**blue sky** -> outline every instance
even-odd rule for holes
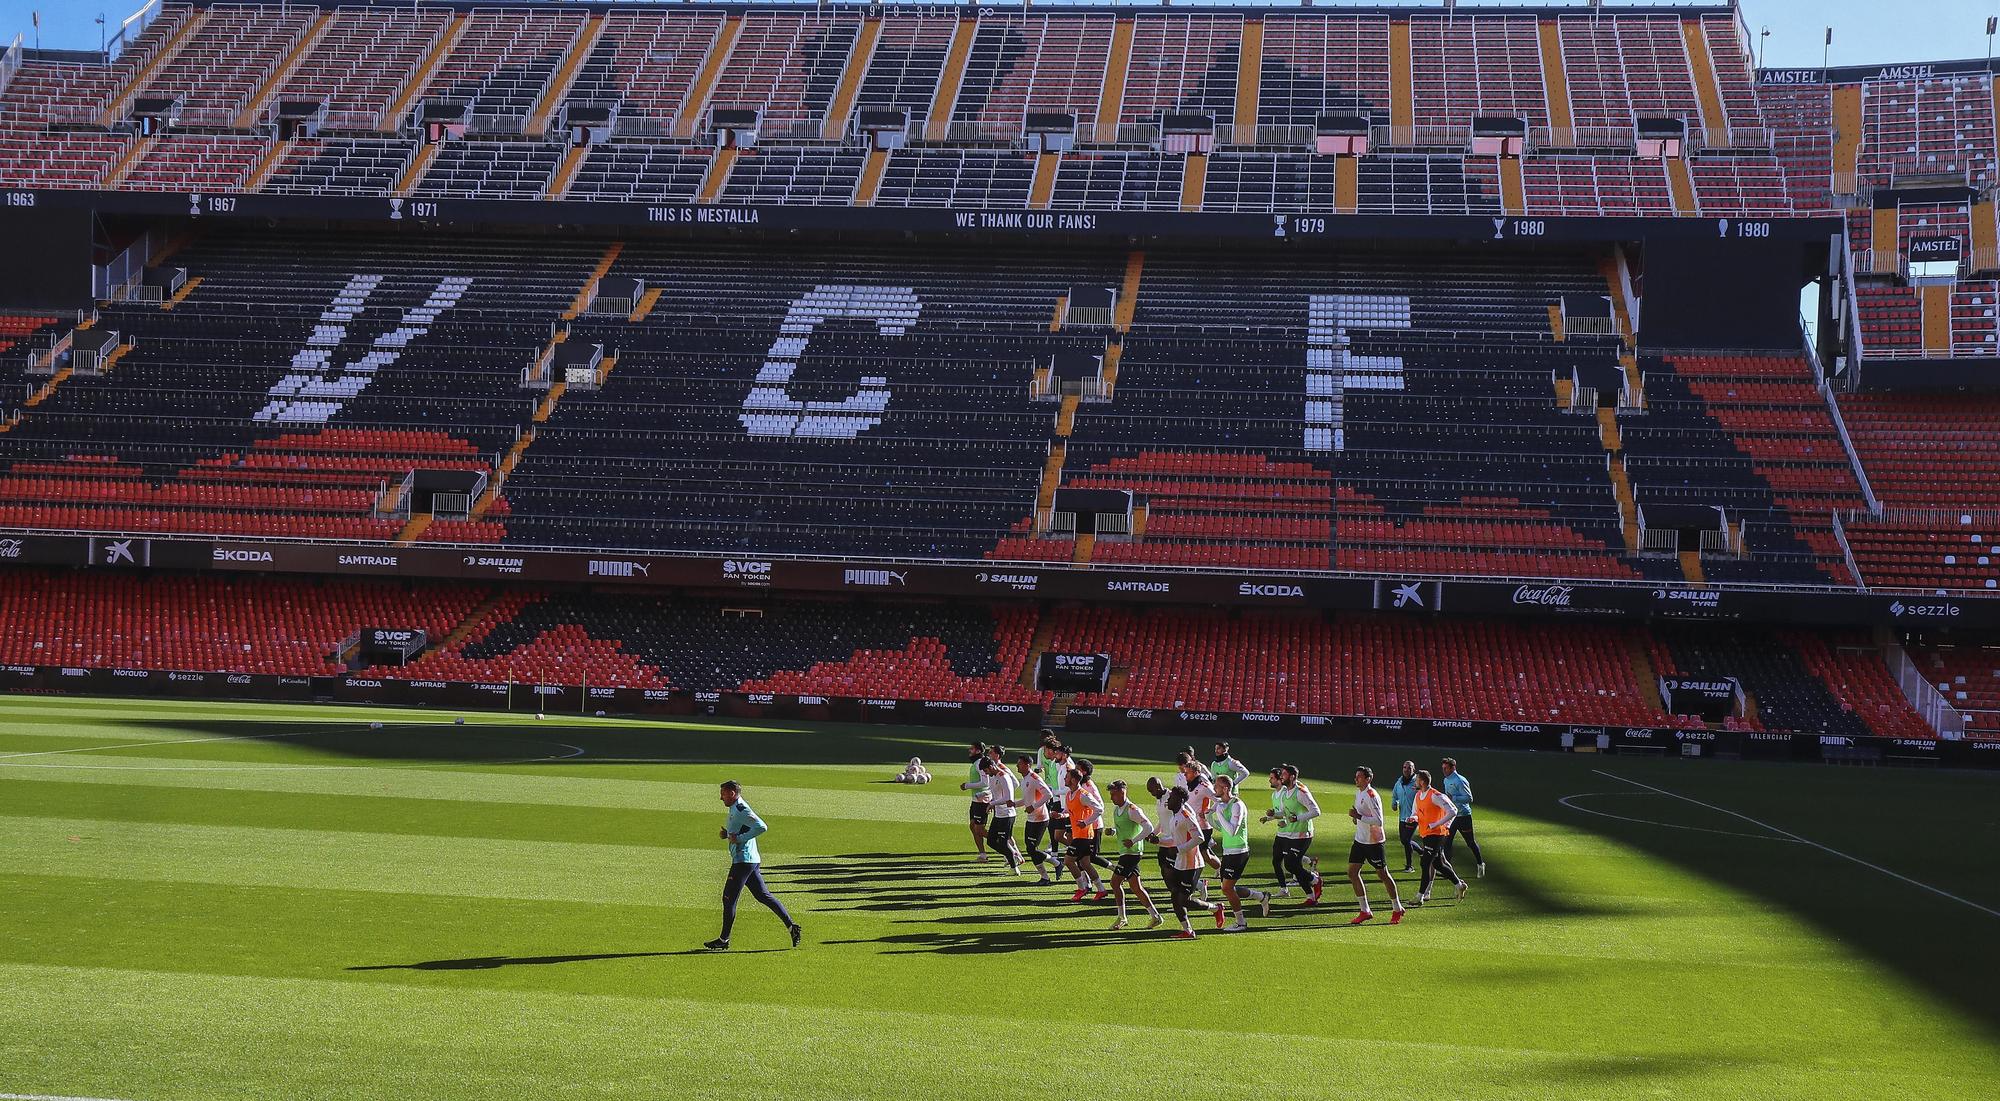
[[[1835,65],[1977,57],[1985,55],[1984,21],[1988,15],[2000,14],[2000,0],[1744,0],[1745,17],[1754,37],[1766,25],[1772,31],[1765,43],[1765,63],[1775,67],[1817,66],[1821,61],[1823,28],[1830,25],[1836,30],[1830,58]],[[10,40],[16,31],[33,39],[29,13],[41,11],[41,43],[49,47],[95,48],[99,41],[98,14],[103,12],[112,30],[138,6],[138,0],[0,0],[0,41]],[[1321,6],[1339,6],[1342,0],[1317,0]],[[1464,7],[1484,6],[1476,0],[1466,0]]]

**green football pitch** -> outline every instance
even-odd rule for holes
[[[1846,1098],[1991,1096],[2000,1075],[2000,776],[1506,752],[1459,753],[1475,789],[1489,871],[1466,899],[1414,909],[1405,924],[1350,927],[1352,891],[1332,877],[1321,909],[1283,902],[1250,932],[1176,943],[1159,932],[1110,932],[1111,910],[969,860],[961,732],[838,725],[617,722],[329,708],[10,697],[0,711],[0,1095],[178,1101],[236,1098],[1043,1098],[1047,1097]],[[746,896],[732,951],[711,954],[726,858],[716,782],[735,777],[772,828],[763,845],[768,880],[806,928],[801,949]],[[1352,764],[1391,774],[1405,755],[1434,767],[1437,750],[1243,741],[1236,752],[1252,769],[1299,762],[1329,813],[1314,849],[1338,876]],[[1175,745],[1163,738],[1076,736],[1104,778],[1162,774]],[[918,789],[888,782],[912,754],[934,765],[939,781]],[[1267,827],[1259,827],[1252,882],[1269,882]]]

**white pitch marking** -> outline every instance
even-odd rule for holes
[[[1597,774],[1662,795],[1677,799],[1743,820],[1779,835],[1857,864],[1955,902],[1965,905],[1995,918],[2000,918],[2000,910],[1996,910],[1881,866],[1732,810],[1675,793],[1601,770],[1592,769]]]
[[[1696,832],[1701,832],[1725,836],[1795,843],[1796,839],[1773,834],[1753,834],[1636,818],[1614,814],[1577,805],[1570,800],[1628,794],[1620,792],[1598,792],[1594,793],[1580,793],[1559,798],[1558,803],[1567,808],[1579,812],[1626,822]]]

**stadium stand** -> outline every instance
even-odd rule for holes
[[[396,624],[425,630],[440,638],[478,606],[486,594],[477,586],[427,584],[412,588],[369,581],[290,581],[158,575],[97,576],[59,572],[13,571],[0,576],[0,611],[10,622],[36,625],[31,631],[10,631],[0,638],[0,663],[306,675],[347,672],[339,657],[342,646],[364,627]]]
[[[1967,717],[1967,737],[2000,738],[2000,650],[1992,646],[1934,642],[1910,646],[1910,656],[1941,694]]]
[[[1079,132],[1092,134],[1104,81],[1115,20],[1111,15],[1018,13],[981,8],[952,115],[952,136],[974,135],[980,139],[1014,140],[1023,132],[1030,113],[1074,114]]]
[[[645,132],[666,135],[687,103],[703,65],[720,34],[724,20],[723,12],[711,10],[669,10],[617,6],[605,13],[603,31],[564,98],[567,103],[617,104],[621,128],[630,131],[634,123],[641,123]]]
[[[1854,515],[1844,528],[1867,583],[1898,588],[2000,590],[2000,559],[1992,545],[2000,535],[2000,417],[2000,402],[1990,396],[1959,394],[1948,396],[1860,393],[1841,396],[1840,407],[1874,489],[1886,509],[1882,516]]]
[[[201,291],[169,312],[141,304],[106,307],[104,323],[144,337],[110,372],[53,383],[6,436],[11,474],[27,482],[13,493],[9,521],[27,526],[224,533],[302,534],[388,540],[405,525],[375,500],[418,467],[488,471],[520,434],[535,404],[521,382],[550,326],[573,299],[599,251],[590,245],[545,244],[530,251],[469,241],[415,251],[385,238],[345,235],[282,239],[252,233],[207,237],[181,254],[202,280]],[[215,492],[228,485],[256,486],[270,512],[227,512],[201,506],[238,503]],[[101,483],[87,498],[52,488],[30,494],[32,483],[77,478]],[[329,486],[351,491],[328,501]]]
[[[463,26],[440,63],[417,90],[417,100],[440,99],[464,103],[475,128],[491,133],[522,134],[534,106],[549,86],[564,58],[582,34],[585,18],[583,11],[559,6],[475,10],[463,18]]]
[[[1923,737],[1872,647],[1846,636],[1645,632],[1609,626],[1240,613],[1165,608],[1148,610],[726,596],[654,596],[367,580],[321,581],[12,571],[0,577],[0,604],[13,622],[36,625],[0,640],[0,662],[304,675],[355,672],[374,677],[813,694],[832,696],[1046,704],[1027,676],[1037,647],[1111,654],[1114,675],[1106,692],[1077,695],[1075,704],[1500,721],[1699,727],[1699,719],[1665,713],[1648,678],[1659,672],[1738,677],[1753,700],[1747,728]],[[423,629],[431,645],[407,665],[370,667],[348,648],[364,626]]]
[[[1522,118],[1531,127],[1549,127],[1537,17],[1532,15],[1474,13],[1445,16],[1415,15],[1409,20],[1415,109],[1414,124],[1419,132],[1430,130],[1464,138],[1476,117]]]
[[[1300,12],[1271,12],[1264,19],[1258,110],[1259,126],[1313,128],[1321,114],[1387,118],[1391,96],[1390,21],[1386,15]]]
[[[946,9],[915,6],[425,6],[169,3],[113,57],[17,51],[0,70],[0,185],[190,196],[378,196],[427,201],[370,231],[199,217],[144,236],[148,285],[118,286],[100,269],[94,308],[0,315],[0,525],[24,529],[1124,567],[1625,584],[1630,592],[1709,586],[1982,595],[2000,589],[2000,468],[1991,398],[1906,383],[1893,367],[2000,363],[2000,236],[1985,190],[2000,181],[1991,72],[1823,73],[1759,86],[1735,10]],[[1116,685],[1089,704],[1669,726],[1648,673],[1738,677],[1753,703],[1742,727],[1925,737],[1873,642],[1860,635],[1590,625],[1567,633],[1513,620],[1408,622],[1294,613],[858,603],[758,597],[758,617],[723,599],[461,587],[432,605],[439,643],[418,663],[444,677],[587,675],[602,684],[1048,703],[1022,682],[1049,641],[1115,653]],[[1518,244],[1545,217],[1705,216],[1717,224],[1842,213],[1850,255],[1816,353],[1654,333],[1652,232]],[[657,204],[643,229],[467,227],[435,210],[469,198]],[[1165,233],[1141,244],[1083,237],[1093,215],[1199,212],[1276,229],[1269,249]],[[974,209],[1062,217],[1033,245],[864,233]],[[1304,241],[1301,214],[1477,218],[1441,240]],[[315,618],[317,658],[285,650],[259,671],[335,671],[338,585],[271,581],[281,606]],[[1128,491],[1132,509],[1073,532],[1058,497]],[[1958,272],[1922,277],[1909,266],[1915,240],[1962,241]],[[257,584],[178,580],[159,600],[243,602]],[[112,626],[149,598],[126,586],[102,609],[69,577],[63,598]],[[802,213],[806,234],[761,236],[754,208],[883,207]],[[1978,674],[1975,645],[1922,651],[1947,685]],[[418,474],[452,474],[464,504],[418,505]],[[61,367],[46,352],[93,330],[118,337]],[[712,222],[741,232],[669,238],[650,224]],[[176,641],[169,657],[227,669],[226,654]],[[1685,124],[1684,148],[1655,149],[1661,119]],[[863,131],[862,112],[900,114],[903,132]],[[135,242],[114,222],[93,263]],[[703,671],[684,651],[728,650]]]
[[[1934,733],[1908,707],[1880,659],[1857,638],[1843,638],[1832,648],[1822,639],[1793,632],[1768,632],[1752,629],[1726,631],[1664,627],[1656,630],[1650,642],[1652,663],[1663,675],[1737,679],[1750,702],[1753,729],[1788,730],[1834,736],[1869,736],[1934,737]]]
[[[326,105],[325,126],[333,130],[369,130],[394,128],[388,113],[414,78],[420,65],[437,45],[452,22],[447,9],[411,6],[386,19],[378,12],[360,8],[340,8],[333,12],[329,26],[285,79],[270,106],[274,111],[279,101],[322,102]]]
[[[863,17],[858,9],[826,6],[812,10],[792,11],[753,10],[742,16],[741,29],[720,69],[708,107],[715,109],[759,111],[759,133],[770,138],[818,138],[848,58],[860,33]]]
[[[643,322],[582,317],[569,340],[616,343],[618,362],[600,389],[568,391],[507,483],[509,537],[527,543],[784,550],[839,554],[884,550],[915,556],[979,557],[1016,519],[1031,514],[1057,414],[1054,404],[1030,400],[1033,359],[1089,342],[1048,332],[1053,309],[1072,284],[1116,283],[1118,260],[1101,256],[1066,258],[1027,252],[872,253],[832,247],[789,250],[783,276],[769,267],[767,251],[751,246],[691,251],[667,244],[637,244],[621,252],[611,274],[641,278],[663,292]]]
[[[1122,126],[1157,126],[1163,113],[1203,114],[1219,120],[1233,117],[1243,22],[1242,15],[1177,14],[1169,12],[1137,21],[1118,122]]]
[[[1104,694],[1081,694],[1076,703],[1135,707],[1188,708],[1401,717],[1435,717],[1519,721],[1670,725],[1674,720],[1646,701],[1634,671],[1629,637],[1614,629],[1553,630],[1518,624],[1438,622],[1361,618],[1333,621],[1298,615],[1095,609],[1058,610],[1052,647],[1071,652],[1108,652],[1124,679]]]

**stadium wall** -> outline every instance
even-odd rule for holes
[[[92,272],[93,218],[89,208],[48,209],[15,197],[22,193],[10,193],[0,201],[0,239],[8,243],[7,259],[0,263],[0,301],[11,307],[29,310],[71,311],[92,305]]]
[[[624,587],[819,592],[859,595],[1053,599],[1099,602],[1398,612],[1413,615],[1514,615],[1611,621],[1654,620],[2000,629],[2000,599],[1819,589],[1786,589],[1507,579],[1417,579],[1270,573],[1057,568],[1016,562],[950,563],[660,555],[637,553],[228,541],[106,536],[20,534],[0,536],[0,563],[123,571],[151,569],[533,582]]]

